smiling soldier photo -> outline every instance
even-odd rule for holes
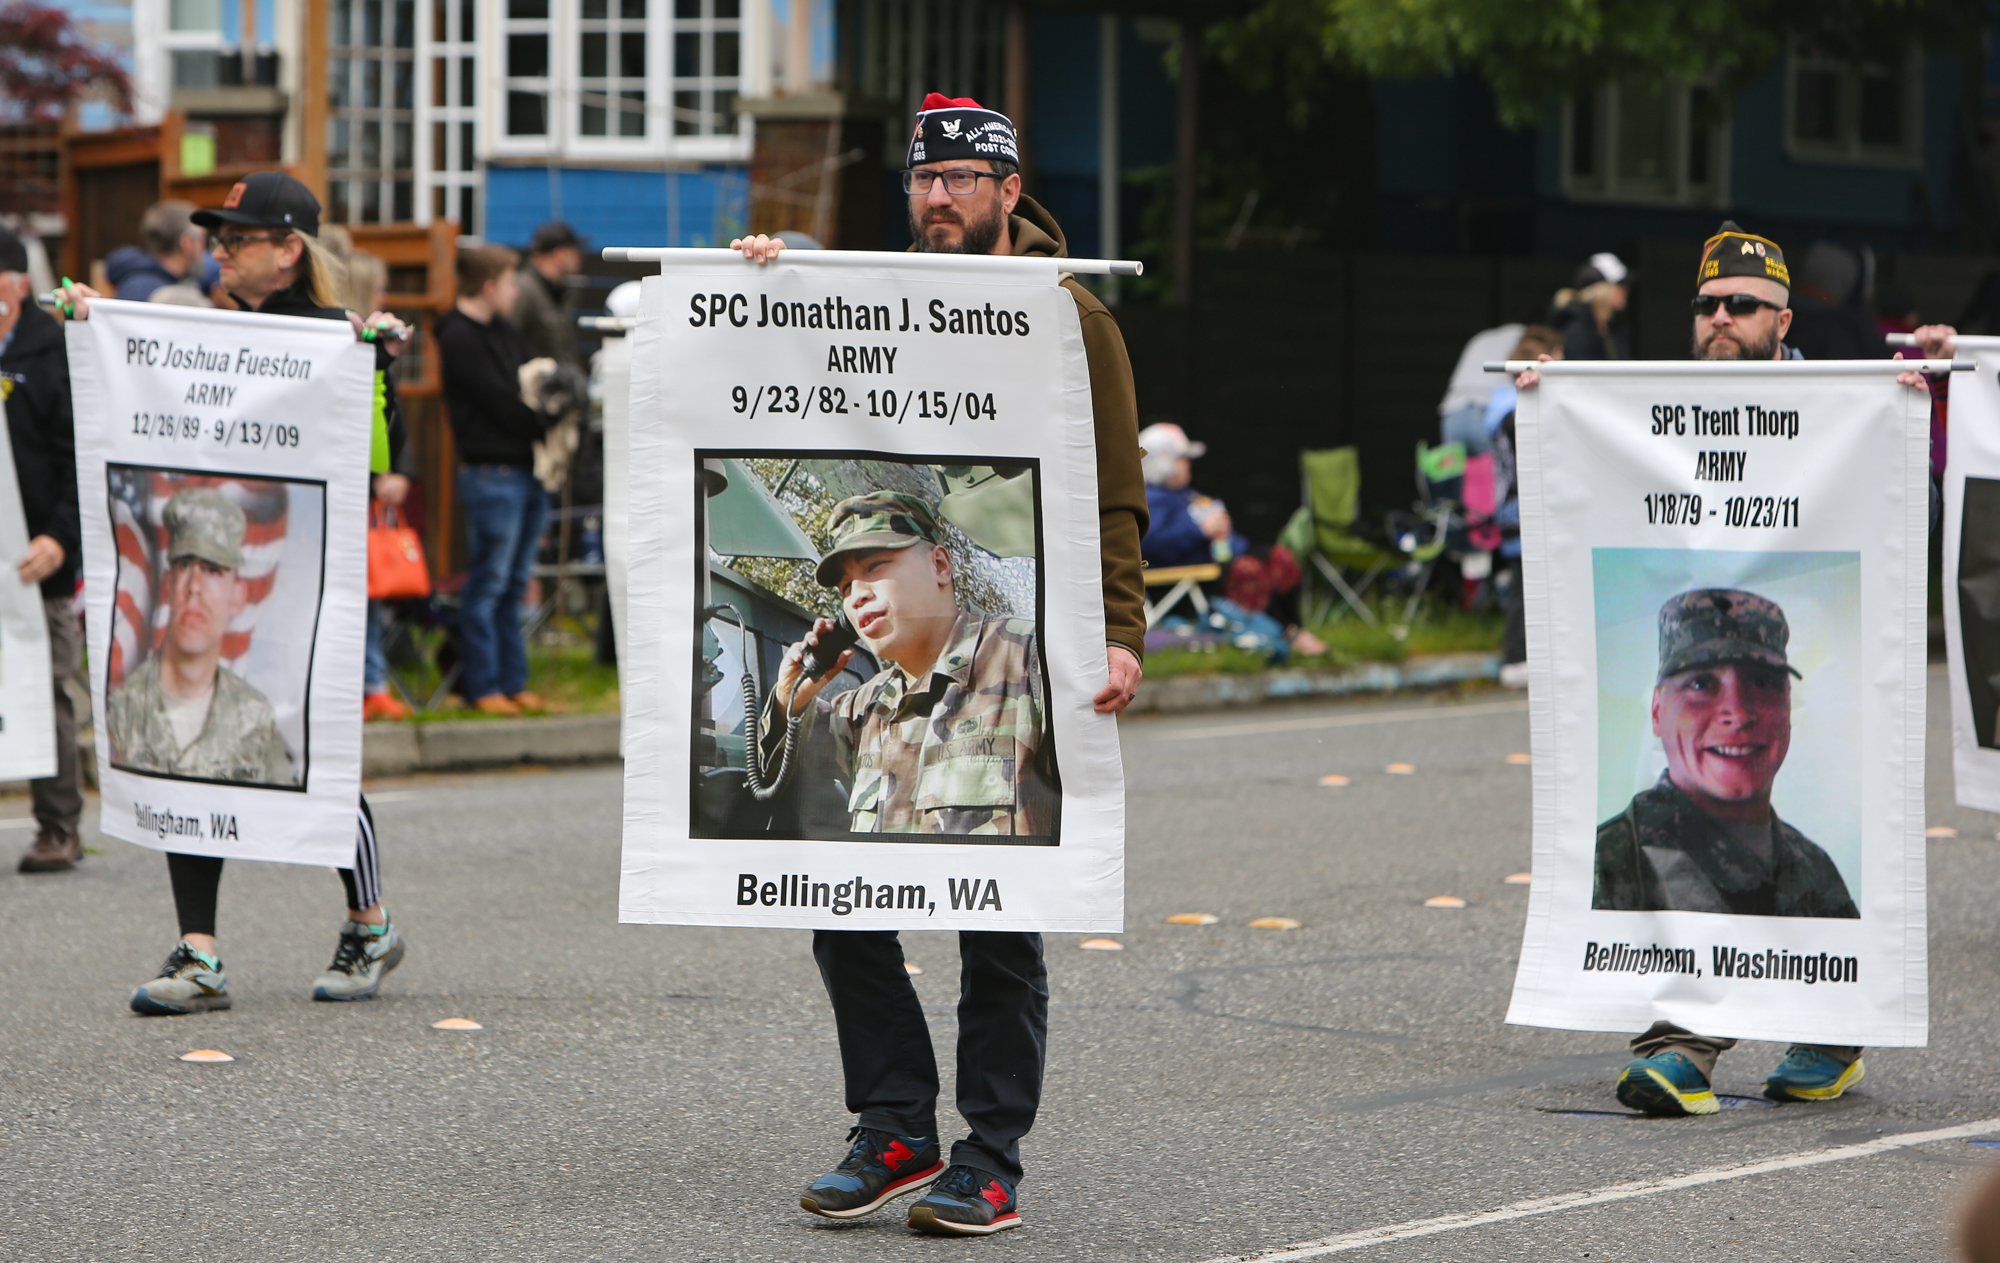
[[[1652,729],[1664,749],[1667,766],[1657,785],[1634,796],[1624,812],[1602,823],[1597,831],[1593,909],[1620,911],[1671,910],[1770,916],[1858,918],[1859,914],[1838,869],[1825,851],[1778,817],[1771,806],[1772,787],[1789,751],[1792,734],[1792,680],[1801,676],[1785,656],[1791,633],[1781,607],[1749,591],[1704,588],[1676,594],[1659,611],[1659,667],[1651,705]]]
[[[1035,624],[1028,619],[989,615],[957,595],[954,561],[943,529],[926,500],[906,492],[880,491],[842,499],[828,518],[830,545],[814,571],[818,584],[839,591],[841,616],[884,668],[864,684],[814,706],[829,681],[855,656],[848,648],[819,677],[806,680],[803,659],[839,626],[822,617],[808,636],[786,652],[773,693],[775,706],[815,720],[832,740],[835,767],[849,786],[850,829],[855,832],[1052,836],[1059,802]],[[766,742],[785,725],[775,720],[766,724]]]
[[[278,730],[272,705],[263,692],[220,663],[225,634],[248,603],[243,547],[247,524],[243,509],[217,489],[200,487],[174,493],[161,514],[168,544],[161,593],[168,610],[164,636],[155,650],[108,694],[108,726],[114,765],[134,770],[191,778],[283,786],[299,783],[292,756]]]

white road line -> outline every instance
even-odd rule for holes
[[[1423,708],[1209,726],[1159,733],[1154,740],[1181,740],[1348,727],[1505,713],[1527,713],[1526,702],[1507,702],[1433,706]]]
[[[1872,1156],[1919,1145],[2000,1132],[2000,1117],[1946,1128],[1902,1134],[1835,1148],[1809,1150],[1739,1166],[1714,1168],[1671,1178],[1636,1182],[1515,1202],[1490,1211],[1441,1217],[1340,1234],[1319,1240],[1215,1259],[1207,1263],[1284,1263],[1366,1248],[1373,1245],[1508,1222],[1519,1219],[1781,1171]]]

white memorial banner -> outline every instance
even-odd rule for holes
[[[1846,1045],[1922,1045],[1927,1037],[1923,812],[1928,399],[1880,363],[1550,363],[1517,411],[1534,781],[1533,882],[1510,1023],[1637,1033],[1659,1019],[1714,1036]]]
[[[1977,371],[1953,375],[1949,406],[1948,458],[1943,477],[1943,575],[1944,621],[1949,663],[1955,792],[1959,805],[2000,813],[2000,337],[1965,337],[1958,340],[1960,357],[1974,359]]]
[[[361,761],[360,704],[366,582],[366,524],[374,355],[345,322],[98,300],[67,332],[75,405],[89,656],[105,834],[171,852],[344,866],[353,862]]]
[[[20,496],[10,441],[0,432],[0,780],[24,780],[51,777],[58,770],[47,624],[39,585],[20,583],[17,571],[30,540]],[[0,393],[11,386],[0,373]]]
[[[1122,928],[1124,793],[1116,721],[1091,707],[1106,678],[1091,394],[1078,314],[1052,259],[934,256],[786,256],[761,268],[721,252],[673,260],[646,282],[631,371],[625,816],[622,921],[833,928],[1113,931]],[[793,660],[815,626],[827,640],[808,675]]]

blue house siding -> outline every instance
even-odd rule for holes
[[[747,223],[748,175],[746,167],[729,165],[670,172],[592,167],[488,166],[485,239],[514,246],[526,245],[539,223],[562,217],[597,246],[708,246],[724,244]]]

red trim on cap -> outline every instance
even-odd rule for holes
[[[971,98],[948,98],[939,93],[934,92],[927,94],[920,107],[920,112],[954,108],[986,109]]]

